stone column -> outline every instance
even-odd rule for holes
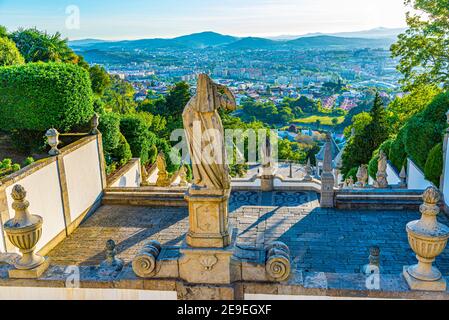
[[[320,206],[329,208],[334,207],[334,175],[332,171],[332,157],[331,142],[331,138],[330,133],[327,133],[326,138],[326,142],[324,154],[323,167],[323,171],[321,175],[321,193]]]

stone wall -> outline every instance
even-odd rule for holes
[[[108,187],[140,187],[142,181],[141,166],[139,158],[133,158],[124,166],[118,170],[110,178],[109,176],[107,182]]]
[[[409,189],[420,190],[424,190],[428,187],[433,185],[430,181],[426,180],[424,174],[414,162],[410,159],[408,159],[407,162],[407,188]]]
[[[0,252],[15,252],[14,248],[6,239],[3,229],[3,223],[14,216],[11,194],[12,188],[17,184],[21,184],[27,192],[27,199],[30,203],[30,213],[42,216],[44,220],[42,237],[38,244],[37,249],[44,255],[61,241],[75,229],[86,215],[95,210],[100,204],[103,190],[106,186],[106,180],[101,135],[93,135],[84,137],[61,149],[59,155],[42,159],[3,179],[0,185]]]

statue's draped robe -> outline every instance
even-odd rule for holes
[[[224,132],[222,123],[217,109],[223,105],[223,101],[218,92],[217,86],[207,75],[200,75],[199,77],[196,96],[192,97],[186,106],[183,113],[183,122],[190,153],[194,180],[193,187],[203,189],[225,190],[230,188],[230,180],[229,171],[226,161],[226,155],[224,143]]]

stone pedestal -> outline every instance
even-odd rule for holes
[[[190,247],[184,242],[180,251],[181,255],[182,255],[178,262],[179,268],[179,277],[189,283],[208,284],[229,284],[241,279],[240,262],[233,256],[234,250],[234,246],[235,240],[233,243],[225,248],[194,248]]]
[[[274,189],[274,176],[270,175],[271,176],[262,176],[260,177],[261,183],[261,191],[268,192],[273,191]]]
[[[321,191],[320,206],[324,208],[330,208],[334,207],[334,177],[332,173],[333,172],[324,172],[321,177]]]
[[[188,201],[189,213],[189,230],[186,237],[186,244],[195,248],[221,248],[229,246],[230,242],[230,237],[228,227],[228,201],[231,190],[220,191],[214,192],[210,190],[197,190],[190,188],[184,198]]]
[[[38,266],[32,269],[12,269],[8,271],[8,274],[9,278],[14,279],[36,279],[40,277],[48,268],[50,264],[50,259],[46,257],[45,257],[42,263]]]

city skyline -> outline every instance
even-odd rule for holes
[[[52,33],[58,31],[71,40],[87,38],[95,38],[108,40],[154,38],[170,38],[187,34],[208,31],[237,36],[249,36],[270,37],[282,35],[301,35],[309,33],[329,33],[367,30],[379,27],[394,28],[405,27],[405,13],[407,9],[401,0],[380,0],[375,3],[370,1],[344,0],[336,2],[329,0],[240,0],[229,0],[218,3],[211,3],[205,0],[191,0],[188,4],[175,0],[168,0],[164,2],[136,0],[129,1],[125,4],[115,0],[111,1],[100,0],[94,3],[86,0],[74,1],[64,1],[50,0],[36,4],[29,0],[24,0],[19,3],[9,0],[0,0],[0,23],[12,31],[20,27],[36,27]]]

